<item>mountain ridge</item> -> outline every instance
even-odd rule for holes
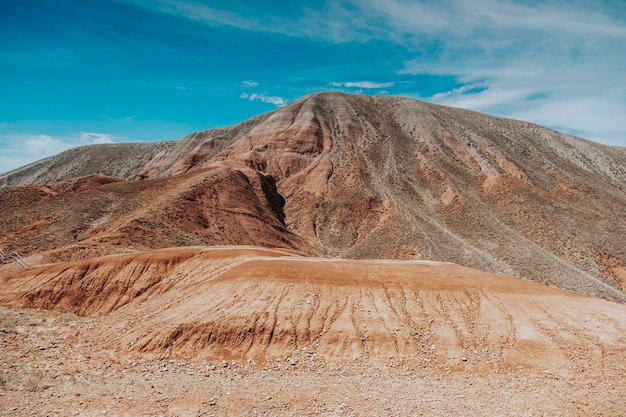
[[[168,245],[243,244],[284,247],[313,255],[359,259],[432,259],[534,280],[587,294],[626,302],[626,250],[622,236],[626,235],[626,149],[593,143],[532,124],[413,100],[408,98],[355,96],[338,93],[318,93],[304,97],[284,107],[233,126],[194,133],[178,141],[146,146],[149,151],[134,160],[130,151],[117,161],[119,176],[91,164],[92,174],[117,176],[125,180],[84,189],[81,199],[91,196],[91,207],[106,200],[98,213],[78,203],[72,228],[82,227],[74,242],[66,239],[62,246],[40,241],[38,234],[55,234],[40,213],[29,217],[35,227],[30,245],[21,245],[12,236],[20,236],[17,214],[0,225],[4,237],[0,244],[30,254],[34,243],[50,260],[76,259],[77,246],[89,247],[84,256],[119,251],[132,243],[135,249],[157,249]],[[66,206],[75,197],[59,188],[60,180],[70,180],[72,174],[59,168],[47,170],[49,177],[33,175],[33,163],[21,181],[19,170],[0,177],[0,184],[14,184],[40,178],[56,193],[37,199],[42,214],[62,198]],[[114,225],[111,216],[120,216],[125,186],[141,192],[142,197],[134,200],[140,214],[128,217],[127,226]],[[162,201],[155,188],[167,189],[172,197]],[[225,193],[223,198],[211,197],[216,186]],[[90,226],[81,226],[81,216],[92,218]],[[145,230],[134,237],[119,230]],[[0,189],[0,196],[10,193],[11,187]],[[237,222],[226,221],[236,211]],[[176,212],[190,220],[177,220]],[[216,240],[218,231],[226,240]]]

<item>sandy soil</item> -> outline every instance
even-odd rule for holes
[[[290,251],[255,248],[206,248],[198,247],[113,256],[0,275],[0,367],[0,415],[31,416],[75,415],[166,416],[274,415],[281,416],[319,415],[338,416],[420,415],[437,416],[617,416],[626,408],[626,306],[529,282],[448,264],[428,262],[350,261],[304,258]],[[21,308],[36,302],[58,311]]]
[[[82,319],[72,315],[33,310],[0,308],[0,415],[15,416],[211,416],[230,415],[315,416],[402,416],[406,415],[447,416],[618,416],[626,407],[626,359],[623,353],[608,354],[584,372],[565,376],[557,372],[521,367],[505,371],[490,369],[479,371],[442,371],[434,367],[418,368],[391,363],[369,366],[347,363],[335,366],[310,369],[279,362],[264,366],[243,362],[206,361],[199,358],[164,359],[156,356],[104,349],[83,337],[101,327],[101,319]]]

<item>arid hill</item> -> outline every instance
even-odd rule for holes
[[[626,352],[626,306],[565,291],[524,280],[484,272],[452,264],[429,261],[350,260],[304,257],[290,250],[240,246],[176,248],[109,256],[19,270],[14,264],[0,268],[0,398],[0,412],[7,415],[237,415],[437,415],[511,415],[602,416],[620,415],[625,406]]]
[[[375,97],[325,93],[309,95],[280,109],[235,126],[196,133],[172,143],[79,148],[0,176],[0,182],[9,186],[1,189],[0,248],[16,250],[37,262],[64,261],[111,253],[191,245],[244,244],[286,248],[310,255],[356,259],[417,259],[451,262],[496,273],[525,278],[590,295],[626,302],[626,149],[597,144],[527,123],[395,97]],[[110,154],[114,159],[94,157]]]
[[[622,354],[626,335],[626,306],[578,295],[524,280],[486,273],[452,264],[427,261],[343,260],[303,257],[291,251],[240,246],[180,248],[113,256],[29,269],[2,279],[0,297],[4,306],[38,308],[101,318],[106,322],[98,343],[115,350],[163,354],[173,358],[200,357],[208,359],[264,362],[285,359],[308,366],[358,362],[374,366],[392,362],[414,366],[453,369],[513,369],[520,366],[576,373],[609,352]]]

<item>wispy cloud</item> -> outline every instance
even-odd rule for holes
[[[575,36],[579,38],[591,35],[611,36],[623,39],[626,35],[623,20],[624,11],[614,3],[612,9],[610,1],[603,4],[584,2],[568,2],[561,0],[550,0],[539,3],[507,0],[480,0],[469,2],[462,0],[451,0],[443,2],[435,2],[396,0],[367,0],[360,2],[362,11],[369,11],[368,15],[376,15],[381,26],[381,33],[390,32],[394,33],[432,35],[447,39],[470,36],[472,40],[480,38],[489,39],[494,32],[502,32],[506,41],[513,43],[518,31],[532,35],[540,32],[557,34],[561,37]],[[417,38],[414,42],[422,42]]]
[[[61,152],[70,148],[72,146],[67,142],[62,139],[42,134],[36,135],[28,135],[8,137],[9,146],[16,150],[22,149],[30,155],[40,158]],[[18,145],[20,142],[24,142],[22,146]]]
[[[86,16],[74,26],[64,25],[69,17],[45,19],[61,41],[48,44],[40,39],[50,33],[46,25],[39,25],[40,32],[22,29],[23,22],[15,22],[14,32],[31,41],[0,50],[0,62],[16,69],[42,67],[60,69],[71,78],[91,80],[96,66],[113,82],[68,89],[89,91],[92,98],[117,85],[116,77],[135,67],[133,87],[146,76],[145,68],[154,69],[146,81],[150,94],[137,95],[136,106],[151,106],[157,85],[182,91],[187,81],[201,99],[218,108],[226,94],[236,101],[242,90],[241,99],[281,106],[303,93],[336,87],[348,92],[381,93],[394,87],[402,94],[447,105],[464,107],[498,115],[528,120],[579,134],[595,140],[619,141],[626,146],[626,66],[623,52],[626,39],[626,11],[621,0],[594,2],[590,0],[473,0],[353,0],[273,2],[182,0],[119,0],[104,8],[97,2],[87,2],[79,11]],[[110,8],[124,2],[132,4],[138,19],[117,18]],[[27,77],[45,84],[33,85],[31,99],[55,84],[45,71],[40,77]],[[162,57],[189,57],[194,62],[183,68]],[[225,51],[218,67],[213,54],[206,54],[207,45],[215,45],[214,51]],[[134,94],[141,89],[126,89],[111,97]],[[258,106],[240,102],[238,108],[258,110]],[[125,69],[109,71],[111,62],[120,63]],[[86,119],[105,110],[99,108],[81,116]],[[135,107],[127,105],[122,112],[136,113]],[[152,26],[158,27],[158,36],[150,36]],[[74,131],[99,129],[82,125]],[[64,110],[69,118],[76,117],[70,108]],[[70,144],[69,138],[49,137]],[[71,139],[80,145],[80,132]],[[194,111],[180,112],[181,120]],[[196,116],[205,124],[209,115]],[[254,73],[244,66],[252,61]],[[164,36],[160,31],[169,29],[171,36]],[[89,70],[89,76],[79,77],[83,70]],[[91,18],[81,11],[94,11]],[[223,112],[234,113],[222,105]],[[193,96],[179,92],[176,96]],[[89,137],[105,141],[106,137]],[[35,114],[26,106],[27,114]],[[54,148],[54,140],[46,145]]]
[[[427,35],[437,40],[438,47],[434,53],[426,53],[416,44],[407,45],[416,57],[405,62],[397,74],[413,76],[428,74],[452,76],[462,85],[454,89],[441,91],[431,96],[420,96],[419,92],[414,92],[416,97],[452,106],[461,107],[538,123],[607,143],[626,145],[626,120],[622,115],[626,109],[626,67],[621,56],[615,53],[626,40],[626,26],[625,11],[611,10],[608,2],[603,5],[593,5],[579,2],[569,3],[554,0],[531,5],[508,1],[485,0],[471,3],[456,3],[456,7],[443,8],[435,4],[408,6],[403,2],[392,0],[388,2],[375,2],[380,13],[386,16],[387,30]],[[442,25],[429,25],[422,20],[427,16]],[[417,29],[411,29],[411,21],[417,26],[427,24]]]
[[[395,82],[383,82],[361,81],[355,82],[333,82],[329,83],[330,86],[337,87],[353,88],[368,89],[381,89],[391,87],[395,85]]]
[[[368,30],[364,22],[360,22],[362,16],[350,12],[360,8],[357,1],[324,2],[319,4],[295,2],[291,3],[249,2],[231,2],[218,6],[210,6],[196,0],[161,0],[154,2],[146,2],[142,0],[122,0],[128,3],[162,13],[171,15],[204,23],[208,25],[223,25],[247,31],[251,31],[285,35],[292,37],[325,39],[339,42],[352,41],[359,31],[345,30],[352,25],[360,30]]]
[[[100,117],[106,120],[110,121],[114,121],[131,122],[138,118],[140,116],[136,115],[133,115],[121,117],[114,117],[107,114],[101,114]]]
[[[433,95],[432,99],[436,101],[441,101],[452,98],[461,96],[470,93],[477,93],[485,90],[486,86],[484,82],[477,83],[467,84],[457,88],[447,91],[438,93]]]
[[[92,132],[81,132],[65,136],[54,136],[43,134],[0,134],[0,142],[2,145],[0,160],[0,173],[8,171],[30,163],[59,153],[74,147],[85,145],[113,143],[128,139],[123,137],[111,134]]]
[[[115,143],[117,139],[122,139],[115,135],[102,133],[90,132],[80,132],[78,135],[82,144],[104,144]]]
[[[224,25],[244,30],[283,34],[288,36],[327,39],[342,42],[361,41],[373,38],[407,43],[424,44],[424,40],[406,35],[428,35],[445,38],[466,37],[490,39],[491,45],[498,45],[491,37],[492,33],[507,30],[510,34],[504,38],[509,42],[516,38],[515,32],[544,32],[566,36],[584,37],[590,34],[612,36],[622,39],[626,38],[623,19],[626,12],[614,3],[569,2],[562,0],[550,0],[534,4],[511,0],[478,0],[471,2],[463,0],[450,0],[443,2],[397,0],[348,0],[310,4],[295,2],[286,7],[271,7],[264,3],[235,2],[217,7],[209,6],[196,0],[161,0],[154,2],[145,2],[141,0],[123,0],[133,4],[160,12],[214,25]]]
[[[270,96],[263,93],[259,94],[255,93],[250,94],[246,93],[242,93],[239,98],[246,99],[252,101],[256,101],[273,104],[277,107],[285,106],[288,102],[287,100],[281,97],[277,96]]]
[[[3,145],[0,154],[0,173],[6,172],[35,161],[64,151],[73,147],[63,139],[43,134],[36,134],[32,135],[26,134],[0,134],[0,141]]]

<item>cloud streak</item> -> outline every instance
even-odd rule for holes
[[[470,3],[464,0],[451,0],[439,2],[399,0],[349,0],[319,3],[318,5],[296,1],[285,7],[268,7],[268,3],[230,2],[227,7],[212,7],[196,0],[162,0],[148,3],[140,0],[124,0],[129,3],[163,13],[214,25],[223,25],[247,31],[277,33],[292,37],[299,37],[348,42],[377,39],[416,44],[424,43],[419,39],[406,38],[406,34],[429,35],[444,38],[467,37],[489,39],[494,32],[509,33],[507,37],[510,41],[517,37],[515,32],[542,32],[568,37],[584,38],[589,35],[600,35],[625,39],[624,20],[626,12],[614,3],[567,2],[563,0],[551,0],[531,5],[526,2],[506,0],[477,0]]]
[[[251,101],[255,101],[267,103],[275,105],[277,107],[282,107],[289,103],[287,100],[281,97],[277,96],[270,96],[263,93],[260,94],[256,93],[249,94],[244,92],[239,96],[243,99],[247,99]]]
[[[106,144],[115,143],[117,139],[122,139],[115,135],[102,133],[92,132],[80,132],[78,135],[81,143],[86,145],[89,144]]]
[[[368,89],[381,89],[391,87],[395,85],[395,82],[383,82],[361,81],[355,82],[332,82],[328,84],[332,86],[337,87],[353,88]]]
[[[2,143],[2,151],[0,154],[0,173],[6,172],[11,170],[62,152],[78,146],[113,143],[126,140],[127,138],[120,136],[110,134],[93,132],[81,132],[67,136],[55,136],[43,134],[4,134],[0,133],[0,143]]]

